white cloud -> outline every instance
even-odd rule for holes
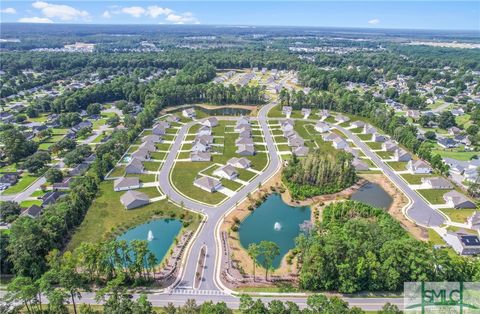
[[[137,18],[140,17],[146,13],[146,11],[143,7],[133,6],[135,7],[130,7],[122,8],[122,12],[133,16]]]
[[[53,21],[51,19],[43,17],[25,17],[17,20],[18,22],[23,23],[53,23]]]
[[[376,18],[374,19],[372,19],[368,21],[368,24],[375,25],[379,24],[380,22],[380,20]]]
[[[173,13],[173,10],[172,10],[168,8],[164,8],[154,5],[156,6],[150,6],[147,8],[146,15],[153,17],[151,18],[156,18],[161,15],[168,15]]]
[[[0,9],[0,13],[7,14],[14,14],[16,13],[16,9],[11,7],[3,9]]]
[[[103,12],[102,17],[106,18],[110,18],[112,17],[111,13],[107,10]]]
[[[177,24],[199,24],[199,23],[198,19],[195,18],[192,13],[188,12],[186,12],[184,13],[179,15],[173,13],[168,15],[166,18],[167,21]]]
[[[81,19],[85,20],[89,17],[89,13],[84,10],[79,10],[67,5],[52,4],[42,1],[37,1],[32,4],[32,6],[37,9],[40,9],[43,14],[48,18],[58,18],[63,21],[69,21]]]

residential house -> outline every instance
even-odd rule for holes
[[[128,190],[127,192],[123,194],[120,198],[120,201],[126,209],[132,209],[147,205],[150,201],[149,197],[144,193],[137,191],[132,190]]]
[[[162,141],[162,137],[158,135],[152,134],[150,135],[144,136],[142,139],[143,142],[157,143],[161,143]]]
[[[298,146],[291,149],[293,150],[293,154],[298,157],[303,157],[307,156],[308,152],[309,152],[309,148],[305,146]]]
[[[206,140],[202,139],[197,139],[193,144],[191,150],[193,152],[206,152],[210,150],[210,145]]]
[[[458,232],[451,231],[447,231],[442,237],[448,245],[449,244],[459,255],[475,255],[480,254],[480,240],[478,235],[472,234],[467,232],[463,230],[456,231]]]
[[[197,134],[198,135],[211,135],[212,133],[212,129],[208,126],[201,126],[198,131]]]
[[[114,187],[114,191],[122,191],[141,188],[140,187],[140,181],[138,177],[121,177],[117,179],[115,179],[113,185]]]
[[[462,130],[459,128],[455,126],[448,128],[448,133],[453,136],[456,135],[460,134]]]
[[[241,145],[239,144],[248,145],[253,145],[254,143],[253,139],[250,137],[239,137],[235,142],[236,145]]]
[[[194,140],[193,143],[195,143],[197,141],[203,141],[209,145],[213,144],[214,140],[214,137],[210,135],[197,135]]]
[[[449,208],[462,209],[472,208],[476,208],[476,205],[464,195],[454,190],[444,193],[443,197],[446,203],[446,204]]]
[[[281,126],[282,131],[289,131],[294,129],[294,121],[289,119],[282,121]]]
[[[437,143],[440,147],[445,148],[453,148],[457,146],[457,144],[453,139],[449,138],[439,138],[437,141]]]
[[[427,174],[432,172],[432,169],[428,163],[422,160],[410,160],[407,165],[406,169],[410,171],[409,172],[413,174]]]
[[[212,128],[218,125],[218,121],[217,118],[213,117],[211,117],[207,119],[201,122],[201,124],[204,126],[208,126],[206,127]]]
[[[255,153],[254,145],[250,145],[241,144],[237,145],[237,149],[236,153],[241,155],[244,156],[253,156]]]
[[[290,118],[291,114],[293,110],[291,106],[283,106],[282,109],[282,114],[283,114],[288,118]]]
[[[246,131],[250,132],[251,134],[252,129],[250,125],[251,124],[239,124],[241,125],[236,125],[234,129],[235,132],[242,133]]]
[[[145,161],[150,159],[150,152],[145,148],[139,148],[133,153],[132,153],[131,157],[137,159],[142,160],[140,161]]]
[[[330,115],[329,111],[326,109],[321,109],[319,113],[320,117],[323,119],[325,119],[329,117]]]
[[[456,109],[452,109],[451,112],[454,116],[461,116],[465,114],[465,110],[464,112],[463,108],[454,108]]]
[[[334,138],[332,142],[333,147],[337,149],[344,149],[349,146],[347,142],[342,138],[340,136],[335,138]]]
[[[34,219],[38,218],[41,214],[43,210],[43,208],[39,206],[34,204],[35,205],[32,205],[23,211],[20,215],[21,216],[25,216]]]
[[[364,127],[366,123],[362,121],[358,120],[357,121],[351,122],[350,125],[352,128],[362,128]]]
[[[382,143],[387,141],[387,137],[378,133],[374,133],[372,136],[372,141]]]
[[[152,133],[153,135],[162,136],[166,134],[166,130],[165,126],[160,124],[156,124],[152,129]]]
[[[196,117],[195,109],[193,108],[186,108],[188,109],[183,109],[182,111],[182,115],[187,118],[192,118],[192,119]]]
[[[73,176],[71,177],[78,176],[82,176],[88,169],[90,164],[83,162],[79,164],[71,170],[69,172],[69,176]]]
[[[222,186],[221,181],[214,178],[203,176],[201,177],[196,179],[193,184],[197,187],[201,189],[211,193],[219,190]]]
[[[413,120],[417,120],[419,119],[421,115],[419,110],[407,110],[406,115],[408,117],[412,118]]]
[[[451,189],[454,187],[452,183],[448,180],[442,177],[423,177],[425,178],[421,178],[421,183],[422,181],[421,188],[424,189]]]
[[[7,173],[3,174],[0,178],[0,185],[2,185],[8,187],[14,185],[18,182],[19,178],[19,174],[15,172],[11,172],[13,173]]]
[[[152,142],[143,142],[139,147],[140,150],[146,150],[148,152],[152,152],[156,151],[156,145]]]
[[[251,161],[248,159],[243,157],[239,158],[235,157],[233,157],[227,161],[227,164],[232,166],[236,168],[245,169],[251,167]]]
[[[364,161],[358,158],[354,158],[352,162],[352,164],[358,172],[359,171],[364,171],[369,170],[369,165]]]
[[[209,152],[194,151],[190,153],[190,160],[193,162],[201,162],[210,161],[211,159],[211,153]]]
[[[406,151],[400,148],[399,148],[394,151],[394,160],[400,162],[407,162],[411,160],[411,155]]]
[[[180,122],[180,118],[178,116],[174,115],[170,115],[167,117],[167,121],[172,123],[176,123]]]
[[[466,223],[469,229],[480,231],[480,211],[475,211],[472,215],[467,218],[467,223]]]
[[[64,192],[55,191],[52,191],[48,192],[41,197],[42,202],[42,206],[44,207],[51,204],[55,203],[59,198],[65,195]]]
[[[128,174],[140,174],[144,172],[144,170],[145,170],[141,160],[140,160],[136,158],[132,158],[125,168],[125,173]]]
[[[362,133],[365,134],[375,134],[377,131],[377,129],[372,126],[368,124],[365,124],[363,128],[363,129]]]
[[[349,146],[348,146],[344,148],[344,151],[349,153],[353,155],[355,158],[359,158],[360,154],[359,155],[359,150],[357,149],[355,149]]]
[[[238,176],[238,171],[232,166],[227,164],[227,165],[222,166],[217,169],[213,172],[213,175],[230,180],[235,180]]]
[[[311,109],[309,108],[302,108],[301,111],[302,114],[304,119],[308,119],[308,117],[309,117],[311,113]]]
[[[54,183],[53,185],[53,189],[56,190],[67,190],[70,188],[70,184],[74,181],[74,177],[66,177],[60,182]]]
[[[326,141],[332,141],[337,138],[342,138],[336,133],[330,132],[332,133],[324,134],[322,136],[323,140]]]
[[[330,131],[330,127],[329,124],[326,123],[321,121],[318,121],[315,125],[315,127],[314,127],[317,132],[322,133]]]
[[[382,144],[382,150],[384,151],[388,151],[393,152],[391,151],[396,151],[398,148],[397,144],[394,141],[390,140],[383,143]]]
[[[350,118],[346,116],[342,115],[338,114],[340,115],[336,115],[335,118],[335,119],[338,123],[342,123],[350,121]]]
[[[72,127],[71,130],[75,133],[76,133],[83,129],[88,128],[92,128],[93,126],[92,122],[91,122],[87,120],[85,121],[83,121]]]
[[[288,146],[293,147],[297,147],[304,146],[305,142],[304,144],[304,139],[297,135],[295,135],[288,138]]]

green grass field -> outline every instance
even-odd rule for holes
[[[443,199],[443,195],[448,192],[449,192],[449,190],[437,189],[421,189],[416,191],[426,199],[426,200],[432,204],[444,204],[445,200]]]
[[[374,142],[367,142],[366,145],[368,146],[373,150],[380,150],[382,147],[382,143]]]
[[[20,207],[25,208],[27,208],[33,205],[35,205],[39,206],[43,203],[42,202],[41,200],[25,200],[27,201],[23,201],[20,203]]]
[[[401,171],[406,170],[406,168],[407,162],[403,162],[391,161],[392,162],[387,162],[387,163],[393,170],[397,171]]]
[[[474,214],[475,210],[476,209],[440,209],[443,213],[447,215],[453,222],[464,223],[466,222],[467,218],[468,218]]]
[[[124,176],[125,172],[125,166],[116,166],[111,172],[109,175],[109,177],[119,177]]]
[[[105,239],[110,239],[122,233],[132,227],[144,223],[152,218],[173,217],[178,217],[182,214],[186,214],[184,220],[192,223],[186,228],[193,231],[198,227],[201,217],[197,214],[183,210],[165,200],[152,203],[146,206],[131,210],[125,210],[119,199],[123,193],[113,192],[113,181],[105,181],[100,184],[98,197],[93,202],[86,215],[84,220],[73,235],[68,245],[67,249],[72,250],[77,247],[83,242],[96,242]]]
[[[372,139],[372,135],[370,134],[357,134],[358,137],[363,141],[367,141]]]
[[[433,177],[435,175],[421,174],[401,174],[401,175],[409,184],[413,184],[417,185],[422,183],[421,180],[423,178],[429,177]]]
[[[474,156],[480,156],[480,153],[472,151],[473,152],[467,151],[469,152],[464,151],[448,150],[442,150],[438,149],[436,150],[432,150],[432,155],[438,154],[443,157],[450,158],[467,161],[471,159]]]
[[[153,161],[146,161],[142,163],[144,164],[145,170],[150,171],[158,171],[162,163]]]
[[[378,151],[380,152],[375,152],[380,158],[385,159],[389,159],[393,157],[393,152],[385,151]]]

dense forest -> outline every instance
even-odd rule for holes
[[[354,184],[357,179],[355,169],[352,164],[352,155],[345,152],[339,152],[327,153],[323,151],[317,150],[308,154],[306,158],[300,159],[293,157],[283,171],[283,180],[288,187],[293,199],[303,199],[314,196],[324,194],[331,194],[342,190]]]
[[[311,234],[303,235],[297,238],[297,245],[296,249],[301,267],[300,274],[300,286],[305,289],[316,291],[321,290],[334,290],[346,293],[351,293],[361,291],[399,291],[403,286],[403,282],[416,281],[480,281],[480,264],[475,261],[452,255],[444,250],[436,250],[428,244],[414,239],[386,211],[358,202],[346,201],[330,204],[324,208],[321,222]]]

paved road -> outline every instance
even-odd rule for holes
[[[179,193],[171,186],[169,178],[170,172],[174,165],[176,156],[176,152],[180,150],[182,142],[192,123],[187,124],[182,126],[170,150],[171,152],[167,157],[161,170],[158,176],[160,188],[170,199],[178,204],[183,203],[188,208],[195,211],[201,212],[206,216],[206,220],[201,230],[195,239],[189,252],[181,279],[177,287],[187,289],[192,289],[197,264],[201,246],[205,244],[208,248],[208,252],[205,263],[204,276],[205,280],[199,286],[199,290],[219,290],[217,283],[213,280],[216,276],[215,272],[217,255],[222,252],[217,252],[217,246],[215,242],[215,228],[217,223],[223,218],[224,214],[245,198],[248,193],[253,191],[258,188],[258,183],[264,183],[278,170],[281,164],[278,154],[267,124],[267,113],[276,104],[272,103],[264,106],[259,110],[258,121],[264,134],[270,161],[266,169],[258,176],[250,182],[233,196],[219,206],[204,205],[187,198]]]
[[[420,195],[409,187],[407,183],[373,152],[371,151],[370,147],[363,142],[354,134],[348,130],[338,125],[334,125],[334,127],[341,131],[351,139],[357,147],[361,148],[366,155],[372,159],[372,160],[398,188],[410,198],[412,202],[406,212],[408,217],[415,221],[417,224],[429,227],[434,227],[442,225],[445,220],[444,216],[435,209],[430,206]]]

